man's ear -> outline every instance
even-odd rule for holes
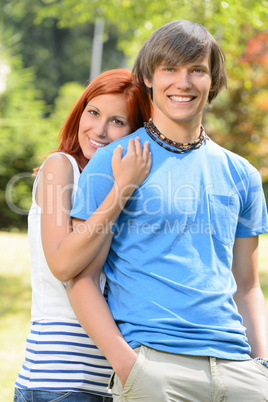
[[[152,88],[152,80],[149,79],[145,77],[143,79],[145,84],[148,88]]]

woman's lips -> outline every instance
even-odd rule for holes
[[[106,143],[101,143],[96,141],[92,139],[89,139],[89,141],[93,148],[97,148],[104,147],[108,144]]]

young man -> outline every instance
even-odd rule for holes
[[[207,137],[201,124],[205,106],[212,101],[226,84],[223,53],[219,45],[203,26],[187,21],[175,21],[161,27],[148,38],[137,57],[133,71],[151,93],[153,104],[153,118],[131,137],[139,136],[141,143],[149,140],[153,162],[150,174],[128,202],[113,227],[114,236],[107,234],[107,240],[95,261],[70,287],[70,299],[79,320],[111,363],[116,374],[111,382],[115,401],[234,401],[268,401],[268,368],[265,360],[268,356],[268,324],[264,298],[259,285],[257,269],[258,235],[267,231],[267,213],[259,174],[246,160],[220,147]],[[112,153],[118,144],[112,144],[97,152],[81,176],[79,195],[72,213],[76,230],[82,230],[82,221],[98,208],[114,184],[112,177]],[[108,302],[119,332],[94,281],[94,277],[112,242],[105,266],[109,287]],[[115,201],[123,200],[122,183],[115,183],[119,189]],[[119,141],[125,152],[130,137]],[[142,162],[142,150],[137,148],[137,152]],[[122,156],[119,147],[115,158]]]

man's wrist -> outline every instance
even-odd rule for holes
[[[113,369],[119,377],[120,377],[126,373],[127,372],[129,373],[131,370],[136,361],[138,356],[136,352],[132,349],[130,349],[130,350],[123,354],[119,360],[118,358],[113,366]]]

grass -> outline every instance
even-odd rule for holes
[[[24,353],[25,341],[29,331],[30,323],[31,294],[30,277],[30,255],[27,236],[26,234],[16,234],[0,232],[0,292],[1,296],[0,303],[0,315],[1,319],[0,336],[0,402],[7,402],[13,401],[13,389],[15,380],[24,358]],[[266,299],[267,306],[268,308],[268,235],[262,235],[260,238],[260,253],[259,268],[261,285]]]
[[[0,259],[0,315],[1,319],[0,340],[0,401],[5,402],[13,401],[13,389],[15,380],[24,358],[24,345],[29,330],[30,320],[31,296],[30,273],[30,256],[27,235],[23,234],[0,233],[1,256]]]

